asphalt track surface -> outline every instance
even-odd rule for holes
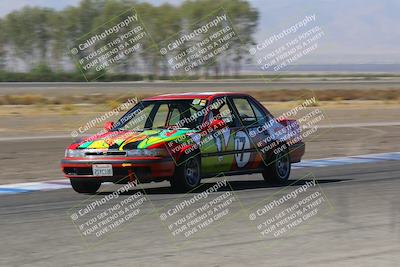
[[[226,186],[208,196],[214,198],[228,193],[236,199],[229,205],[229,214],[188,238],[173,236],[168,228],[168,221],[160,221],[160,214],[184,199],[189,199],[203,190],[186,195],[171,193],[167,183],[146,184],[140,192],[146,198],[139,215],[100,239],[82,237],[70,217],[71,212],[76,212],[90,196],[90,202],[102,199],[115,189],[116,185],[106,185],[101,188],[102,193],[94,196],[80,195],[69,189],[13,195],[0,196],[0,229],[1,235],[0,266],[397,266],[400,261],[400,202],[398,193],[400,189],[400,169],[398,161],[384,161],[377,163],[317,168],[294,169],[288,186],[275,186],[264,183],[260,175],[230,176]],[[294,190],[310,182],[314,177],[318,186],[307,189],[309,193],[322,192],[324,199],[317,214],[281,235],[262,237],[248,216],[257,208]],[[136,196],[139,191],[135,189],[119,196],[118,202]],[[187,214],[205,204],[204,199],[183,210]],[[215,185],[214,180],[203,180],[205,189]],[[289,207],[298,200],[291,199],[281,207]]]

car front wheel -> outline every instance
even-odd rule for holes
[[[89,179],[70,179],[71,185],[74,190],[75,191],[79,193],[92,193],[92,194],[97,192],[101,185],[101,182],[97,180]]]
[[[197,187],[200,183],[201,178],[200,169],[200,161],[198,156],[191,156],[193,157],[186,156],[176,168],[174,175],[170,180],[171,186],[174,191],[181,192],[186,192],[191,190]]]

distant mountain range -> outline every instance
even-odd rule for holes
[[[383,73],[400,73],[400,64],[311,64],[307,65],[293,65],[280,71],[287,72],[329,72],[336,73],[340,72],[353,73],[374,73],[378,72]],[[242,69],[242,73],[245,74],[265,73],[258,66],[254,65],[244,65]],[[272,71],[267,71],[266,73],[275,73]]]

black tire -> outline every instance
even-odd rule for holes
[[[201,174],[200,172],[201,168],[200,161],[198,156],[184,156],[180,162],[181,162],[176,168],[173,176],[170,181],[171,186],[174,192],[186,192],[191,190],[199,186],[201,179]]]
[[[274,153],[270,161],[267,166],[265,166],[264,170],[262,173],[264,180],[270,183],[279,184],[285,184],[288,180],[290,175],[291,167],[290,156],[286,145],[283,145],[286,147],[282,151],[276,154]]]
[[[97,192],[101,185],[101,182],[97,180],[89,179],[70,179],[71,185],[75,192],[76,191],[78,193],[90,193],[92,194]]]

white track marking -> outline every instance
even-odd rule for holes
[[[315,168],[333,166],[347,165],[351,164],[370,163],[374,163],[384,161],[400,161],[400,152],[391,152],[387,153],[368,154],[345,157],[339,157],[305,160],[299,163],[293,164],[293,169],[308,168]],[[12,194],[25,193],[39,191],[47,191],[60,189],[71,188],[70,184],[67,178],[60,180],[54,180],[39,182],[22,183],[2,185],[0,187],[0,195],[8,194]]]

